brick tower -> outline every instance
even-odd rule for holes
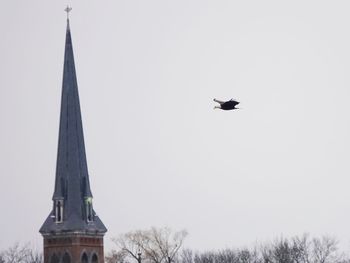
[[[44,240],[44,263],[104,263],[103,241],[103,237],[107,230],[93,208],[93,198],[90,187],[88,171],[85,150],[81,115],[78,91],[71,36],[69,20],[67,17],[67,23],[64,62],[62,91],[60,121],[55,185],[53,197],[53,206],[52,210],[39,231],[42,235]],[[67,6],[67,13],[71,10]]]

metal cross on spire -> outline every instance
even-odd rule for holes
[[[67,14],[67,20],[69,20],[69,12],[73,9],[67,5],[67,6],[64,10]]]

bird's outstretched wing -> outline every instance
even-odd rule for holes
[[[213,100],[218,103],[221,104],[225,103],[223,102],[225,101],[221,101],[214,98]]]

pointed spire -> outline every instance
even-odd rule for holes
[[[61,110],[60,122],[59,139],[56,173],[56,185],[53,199],[62,197],[62,189],[65,187],[61,185],[60,178],[70,175],[68,178],[79,177],[83,178],[86,182],[83,195],[85,197],[92,197],[91,191],[89,186],[88,173],[85,150],[83,131],[77,82],[74,59],[71,35],[69,24],[69,20],[67,20],[65,51],[62,89]],[[71,183],[69,188],[72,188]],[[78,185],[73,186],[78,187]]]
[[[71,35],[68,16],[67,23],[64,61],[62,90],[60,121],[56,173],[55,188],[53,196],[54,208],[52,213],[41,228],[40,232],[53,231],[95,231],[105,233],[106,229],[103,224],[95,214],[92,208],[92,194],[90,188],[84,140],[79,98]],[[67,16],[72,8],[66,7]],[[62,222],[56,220],[58,216],[62,218]],[[55,217],[56,221],[51,218]]]

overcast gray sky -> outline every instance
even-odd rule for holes
[[[95,209],[109,230],[106,236],[107,251],[111,246],[110,238],[124,232],[156,226],[168,226],[176,230],[184,228],[190,233],[185,246],[200,250],[250,245],[256,241],[266,241],[282,235],[289,236],[308,232],[314,235],[329,234],[338,237],[346,247],[350,247],[350,165],[350,121],[348,108],[350,92],[350,5],[349,1],[303,1],[156,0],[56,1],[36,0],[1,0],[0,40],[0,201],[0,250],[19,240],[33,242],[40,248],[42,240],[38,230],[51,209],[55,173],[66,18],[63,10],[68,3],[72,6],[71,26],[82,112],[88,162]],[[226,112],[215,110],[213,99],[239,99],[241,110]]]

